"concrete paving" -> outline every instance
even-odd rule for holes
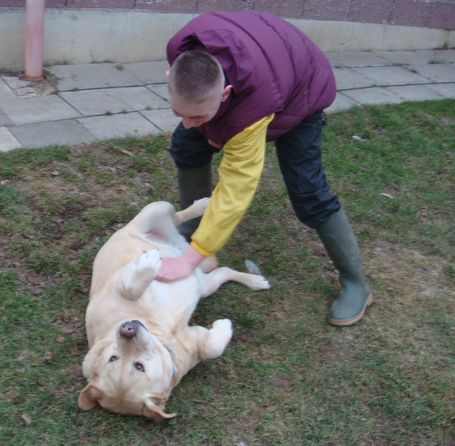
[[[169,106],[166,83],[167,64],[164,60],[124,64],[107,63],[51,66],[46,68],[46,79],[36,83],[25,82],[19,75],[0,75],[0,151],[6,151],[21,147],[40,147],[57,144],[72,144],[87,143],[126,136],[147,136],[172,131],[179,121],[172,113]],[[337,81],[338,94],[334,103],[326,111],[330,113],[368,104],[400,103],[406,101],[437,100],[449,98],[455,99],[455,50],[339,52],[328,53]]]
[[[169,108],[169,104],[144,86],[135,86],[133,87],[125,87],[102,89],[95,89],[67,92],[59,93],[63,100],[84,116],[88,116],[111,115],[117,113],[122,113],[163,108]]]

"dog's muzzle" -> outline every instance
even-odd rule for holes
[[[141,327],[145,329],[145,327],[140,321],[136,320],[131,320],[133,321],[128,321],[123,323],[120,327],[119,330],[119,334],[124,338],[128,339],[132,339],[136,336],[138,332]]]

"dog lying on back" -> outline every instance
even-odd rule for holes
[[[218,267],[215,258],[207,258],[195,272],[185,279],[165,284],[154,279],[161,265],[160,257],[176,257],[189,245],[176,229],[179,224],[202,215],[209,199],[201,199],[183,211],[176,212],[171,204],[166,202],[156,202],[148,205],[127,225],[112,235],[97,254],[94,262],[90,298],[86,313],[86,326],[89,350],[83,362],[83,373],[89,384],[79,393],[78,406],[84,410],[89,410],[97,404],[113,412],[145,416],[157,422],[177,415],[165,413],[165,405],[173,389],[187,372],[201,361],[220,356],[232,337],[231,320],[219,319],[208,329],[201,326],[189,326],[188,322],[200,298],[211,295],[226,281],[236,281],[254,290],[269,289],[269,284],[265,278],[259,275],[239,272],[226,267]]]

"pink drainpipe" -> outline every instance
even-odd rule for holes
[[[44,36],[44,18],[45,0],[26,0],[25,12],[26,16],[25,71],[24,79],[31,81],[38,81],[43,79],[43,58]]]

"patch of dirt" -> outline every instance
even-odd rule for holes
[[[67,334],[71,334],[79,331],[83,328],[83,323],[78,316],[76,316],[75,312],[67,309],[62,314],[58,316],[55,322],[59,327],[62,333]]]
[[[2,78],[14,93],[19,97],[33,97],[48,96],[57,92],[56,84],[54,79],[45,73],[43,73],[43,79],[39,81],[29,81],[24,78],[24,73],[8,73],[6,74],[2,74]]]
[[[379,244],[368,243],[363,248],[363,256],[366,273],[375,281],[387,289],[394,289],[396,293],[393,301],[410,304],[414,301],[428,301],[428,298],[436,298],[441,295],[450,298],[455,298],[455,290],[445,284],[443,278],[444,270],[448,265],[448,260],[440,256],[425,255],[420,252],[383,241]],[[390,300],[392,296],[384,296],[385,299]]]

